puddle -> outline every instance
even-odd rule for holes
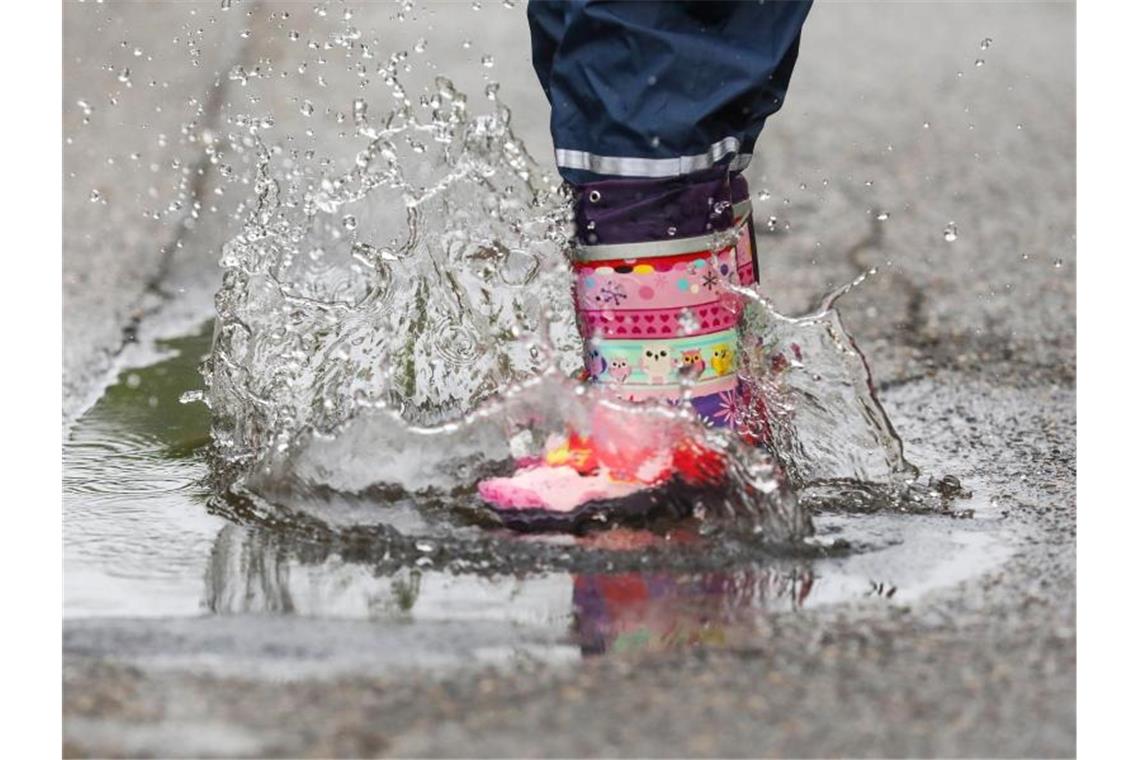
[[[380,527],[335,539],[305,521],[269,520],[221,507],[212,492],[205,454],[210,418],[202,405],[178,403],[183,393],[200,385],[196,367],[210,345],[206,327],[197,334],[159,344],[158,360],[149,366],[124,371],[96,405],[74,425],[64,449],[65,618],[242,617],[355,620],[410,630],[401,663],[430,665],[447,661],[446,652],[472,652],[485,661],[520,656],[560,661],[603,652],[745,645],[757,638],[769,616],[847,602],[905,604],[995,567],[1010,553],[985,520],[958,519],[937,514],[819,512],[813,517],[820,545],[842,538],[851,548],[798,556],[721,543],[690,521],[667,532],[619,529],[586,536],[521,537],[434,515],[429,505],[396,504]],[[326,497],[321,513],[355,525],[380,509],[372,497]]]

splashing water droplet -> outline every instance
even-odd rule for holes
[[[678,323],[683,334],[688,335],[694,335],[701,327],[700,321],[694,313],[690,309],[686,308],[681,313],[678,318]]]
[[[946,242],[955,242],[958,238],[958,228],[955,222],[951,221],[946,226],[943,231],[943,237]]]
[[[180,404],[187,404],[205,401],[205,393],[201,390],[192,390],[182,393],[179,399]]]
[[[359,128],[364,128],[367,124],[367,110],[368,106],[366,101],[362,98],[358,98],[353,101],[352,113],[354,125]]]
[[[216,338],[205,370],[221,457],[253,491],[270,482],[288,499],[289,486],[319,485],[350,492],[390,483],[413,495],[425,488],[447,496],[457,487],[468,510],[473,480],[483,468],[535,453],[511,448],[523,430],[538,445],[599,405],[600,390],[574,381],[583,348],[575,328],[565,255],[573,230],[569,195],[540,169],[511,131],[506,109],[475,115],[455,88],[438,82],[422,110],[403,106],[372,121],[384,130],[347,153],[358,158],[339,175],[327,158],[263,143],[259,119],[249,118],[237,143],[254,152],[250,199],[242,229],[223,248],[225,275],[217,300]],[[773,450],[792,452],[787,469],[791,485],[857,473],[870,479],[908,472],[899,443],[874,400],[865,365],[832,310],[797,321],[774,313],[749,288],[739,294],[723,281],[726,293],[748,301],[740,361],[758,371],[747,380],[762,388],[769,416],[748,423],[772,425]],[[768,540],[810,533],[810,519],[775,473],[770,455],[745,447],[730,449],[733,485],[726,507],[702,503],[700,510],[710,520],[736,509]],[[685,409],[652,407],[700,437],[717,435],[694,424]],[[298,183],[301,156],[314,162],[321,179]],[[360,241],[349,207],[360,212],[372,243]],[[845,398],[815,405],[822,383]],[[678,318],[682,332],[700,328],[692,311]],[[754,412],[733,407],[723,413],[746,416]],[[344,131],[344,139],[360,140],[362,133]],[[596,189],[587,200],[602,201]]]

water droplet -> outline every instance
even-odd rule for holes
[[[924,121],[922,125],[923,129],[929,129],[931,125],[929,121]]]
[[[890,216],[889,212],[882,211],[877,214],[876,219],[879,221],[884,221],[888,220]]]
[[[312,116],[315,109],[313,104],[309,100],[305,100],[301,105],[300,110],[303,115],[307,117]]]
[[[1063,265],[1063,260],[1059,258],[1055,259],[1053,263],[1053,267],[1058,269],[1062,267]]]
[[[426,39],[421,37],[416,42],[413,47],[414,52],[418,53],[422,53],[426,50],[427,44]]]
[[[489,54],[482,55],[481,62],[482,66],[486,68],[492,68],[494,65],[494,60],[493,56]]]
[[[669,226],[666,231],[668,236],[675,236],[677,233],[677,228],[674,226]]]
[[[596,203],[600,201],[602,197],[600,191],[595,189],[590,191],[588,198],[591,203]]]
[[[948,242],[955,242],[958,238],[958,229],[955,222],[951,221],[946,226],[943,231],[944,240]]]
[[[767,189],[762,189],[758,196],[758,200],[763,201],[768,201],[771,197],[771,192]]]
[[[980,67],[984,65],[985,63],[984,59],[978,58],[977,60],[976,58],[975,63],[974,62],[975,67]]]
[[[660,146],[661,141],[659,136],[653,135],[650,142],[652,147],[656,148]]]
[[[690,309],[686,308],[680,314],[677,320],[682,333],[686,335],[691,335],[697,332],[700,328],[700,320],[693,313]]]
[[[342,224],[344,228],[350,231],[355,230],[358,225],[357,219],[352,215],[345,215],[342,219]]]
[[[89,196],[89,202],[95,203],[99,202],[102,198],[100,191],[96,189],[91,189]]]
[[[117,77],[118,81],[124,83],[130,83],[131,76],[131,72],[129,68],[124,67],[118,74]]]
[[[653,86],[657,84],[658,80],[655,75],[650,75],[647,79],[647,83],[649,86]]]
[[[992,44],[993,41],[992,38],[986,37],[980,42],[979,47],[984,50],[989,48]]]

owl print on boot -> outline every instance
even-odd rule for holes
[[[587,369],[591,380],[598,381],[605,372],[608,366],[607,361],[598,348],[593,348],[589,350],[587,358]]]
[[[681,363],[681,373],[693,380],[700,379],[704,373],[706,368],[706,363],[699,349],[682,350]]]
[[[640,367],[648,375],[650,384],[663,384],[668,382],[677,365],[677,361],[669,347],[663,346],[659,348],[646,348],[643,352],[641,359]]]
[[[711,364],[713,369],[718,376],[724,376],[735,370],[735,357],[733,349],[730,345],[722,343],[713,347]]]
[[[628,379],[632,373],[632,369],[627,359],[620,356],[609,359],[609,374],[612,379],[619,383],[624,384]]]

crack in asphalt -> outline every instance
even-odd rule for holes
[[[122,330],[122,342],[111,354],[112,359],[117,358],[131,344],[136,342],[143,319],[156,313],[175,296],[162,286],[170,275],[174,253],[179,249],[187,234],[186,220],[203,201],[208,183],[212,175],[210,156],[204,149],[195,163],[189,190],[189,210],[176,226],[176,231],[170,240],[162,246],[158,268],[146,282],[139,301]],[[228,85],[223,76],[219,75],[209,90],[199,121],[200,133],[211,130],[217,126]],[[243,46],[237,57],[238,61],[244,59],[247,46]],[[143,305],[150,296],[158,300],[149,306]]]
[[[71,427],[90,407],[90,403],[97,399],[105,388],[117,372],[117,362],[129,346],[137,343],[143,321],[161,311],[177,295],[163,288],[172,271],[174,256],[190,232],[186,222],[204,200],[209,182],[213,177],[213,169],[208,152],[204,148],[194,164],[188,190],[189,202],[186,213],[176,225],[173,235],[160,249],[158,266],[144,284],[121,329],[121,339],[118,344],[107,348],[108,366],[100,381],[92,382],[91,401],[78,407],[66,415],[63,421],[63,432],[65,439]],[[196,121],[199,133],[217,130],[225,101],[231,89],[225,72],[248,59],[252,43],[248,39],[239,48],[225,66],[219,68],[217,76],[206,94],[206,99]],[[253,10],[258,10],[259,2],[254,4]]]

